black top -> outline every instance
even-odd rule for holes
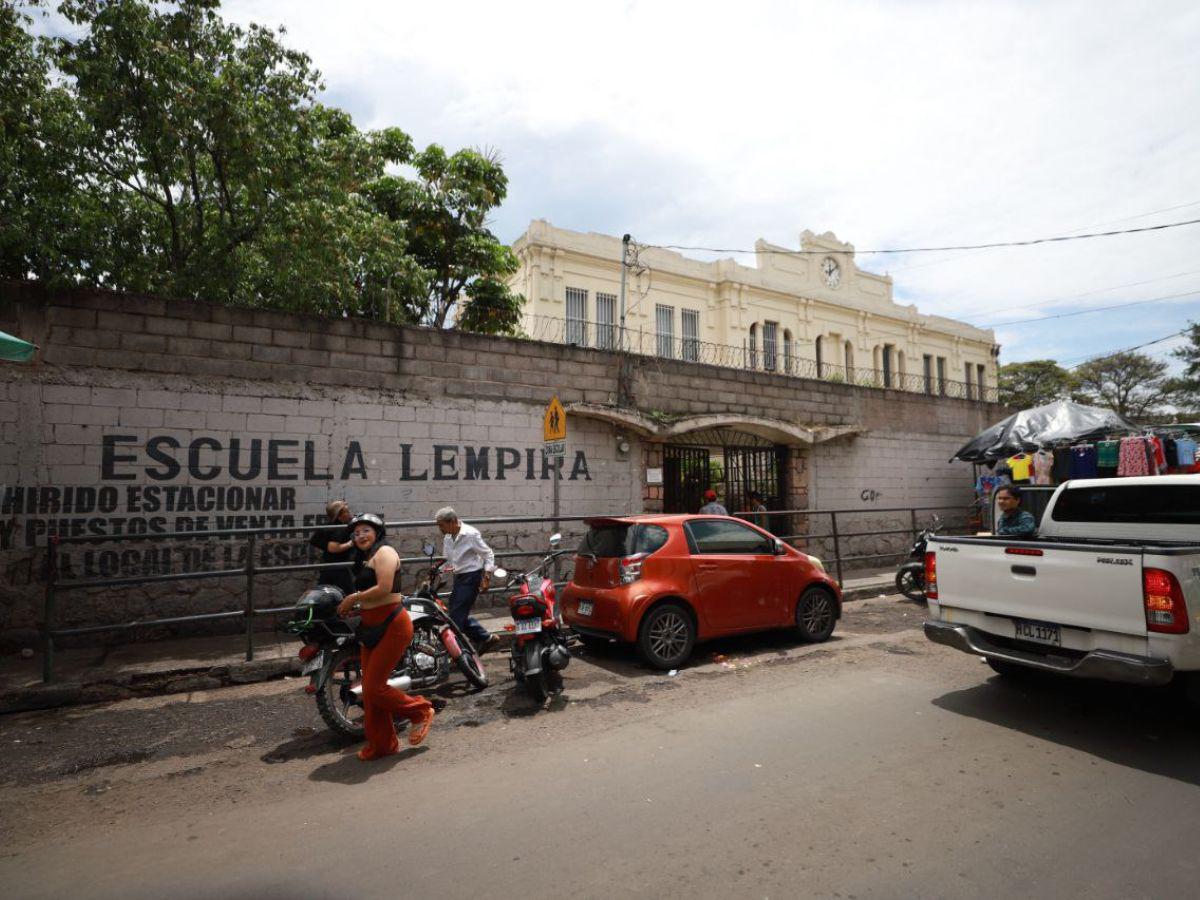
[[[351,562],[354,554],[354,548],[338,553],[333,553],[328,550],[329,542],[345,543],[352,539],[348,525],[335,529],[317,530],[311,537],[310,544],[321,551],[320,562],[325,563]],[[353,590],[353,577],[349,568],[345,569],[319,570],[318,584],[326,584],[338,587],[348,594]]]
[[[363,563],[355,572],[353,578],[353,586],[355,591],[365,591],[377,585],[377,578],[375,570]],[[401,574],[398,569],[393,580],[392,593],[400,593]]]

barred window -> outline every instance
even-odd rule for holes
[[[757,369],[758,365],[758,359],[757,342],[758,336],[757,323],[752,323],[749,328],[749,352],[747,364],[750,369]]]
[[[926,394],[933,394],[933,358],[930,354],[923,355],[923,367],[924,389]]]
[[[565,337],[566,343],[582,346],[587,346],[587,291],[582,289],[567,287],[566,292],[566,328]]]
[[[778,323],[765,321],[763,332],[763,347],[764,369],[768,371],[775,371],[777,367],[777,341]]]
[[[794,356],[794,343],[792,334],[790,330],[785,329],[783,339],[784,365],[784,369],[787,374],[793,374],[795,369]]]
[[[667,358],[674,358],[674,306],[656,305],[657,350],[660,357]]]
[[[601,349],[615,349],[617,345],[616,334],[615,315],[617,296],[613,294],[601,293],[597,292],[596,297],[597,347]]]
[[[682,321],[682,359],[693,362],[699,360],[699,311],[685,309],[681,311]]]

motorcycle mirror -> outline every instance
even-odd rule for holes
[[[425,541],[422,546],[422,551],[424,555],[432,557],[435,551],[434,545],[429,541]]]
[[[503,568],[495,568],[492,574],[494,579],[498,580],[503,580],[507,578],[508,574],[507,570]]]
[[[550,538],[549,542],[551,547],[555,548],[561,543],[562,537],[561,533],[554,533]]]

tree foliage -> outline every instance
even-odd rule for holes
[[[1080,400],[1108,408],[1127,418],[1137,421],[1161,416],[1166,408],[1178,395],[1179,383],[1167,376],[1167,363],[1137,352],[1122,352],[1097,359],[1081,365],[1076,372]]]
[[[1200,407],[1200,323],[1190,321],[1185,332],[1186,343],[1171,354],[1184,363],[1184,368],[1176,383],[1180,400],[1195,408]]]
[[[71,36],[36,41],[12,5],[0,7],[2,120],[0,212],[8,226],[0,246],[0,273],[20,277],[341,316],[354,315],[443,326],[457,321],[500,333],[514,329],[521,301],[504,284],[517,265],[511,252],[486,229],[486,216],[504,199],[508,183],[497,160],[467,149],[449,156],[437,145],[417,153],[409,136],[396,127],[362,133],[344,111],[320,103],[321,80],[306,54],[285,47],[279,33],[253,24],[244,30],[221,19],[218,0],[62,0],[57,10],[72,25]],[[415,179],[395,174],[404,166],[415,168]]]
[[[1070,397],[1076,381],[1075,377],[1052,360],[1033,360],[1002,365],[999,369],[999,402],[1021,409],[1027,409]]]

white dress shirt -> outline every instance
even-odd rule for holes
[[[460,521],[459,533],[444,535],[443,546],[443,555],[455,574],[464,574],[482,569],[489,574],[495,569],[494,552],[483,539],[478,529]]]

